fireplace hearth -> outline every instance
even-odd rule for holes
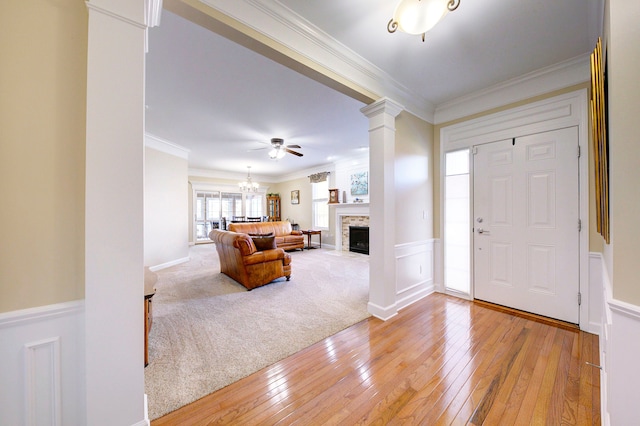
[[[369,254],[369,227],[357,226],[349,226],[349,251],[364,254]]]

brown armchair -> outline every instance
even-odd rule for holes
[[[285,277],[288,282],[291,275],[291,256],[281,248],[257,251],[252,239],[249,235],[230,231],[223,231],[215,229],[209,233],[209,238],[215,242],[217,252],[220,260],[221,272],[240,283],[249,290],[267,284],[280,277]]]

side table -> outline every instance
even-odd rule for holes
[[[321,231],[317,230],[303,230],[301,231],[303,235],[307,235],[307,245],[306,249],[312,249],[316,248],[311,245],[311,239],[312,235],[318,235],[319,241],[319,248],[321,248]]]

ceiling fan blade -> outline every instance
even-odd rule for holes
[[[285,151],[291,154],[295,155],[302,158],[303,154],[289,149],[287,148],[283,148]]]
[[[264,146],[266,147],[257,148],[253,148],[246,150],[249,151],[255,151],[268,149],[269,147]]]
[[[301,149],[302,147],[296,144],[292,144],[294,145],[287,145],[286,148],[290,148]]]

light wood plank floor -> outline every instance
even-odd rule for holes
[[[433,294],[403,310],[395,317],[385,322],[370,318],[225,388],[152,422],[152,426],[233,424],[238,425],[325,425],[386,424],[436,425],[461,424],[484,425],[600,425],[600,388],[599,370],[585,363],[599,364],[597,336],[441,294]]]

